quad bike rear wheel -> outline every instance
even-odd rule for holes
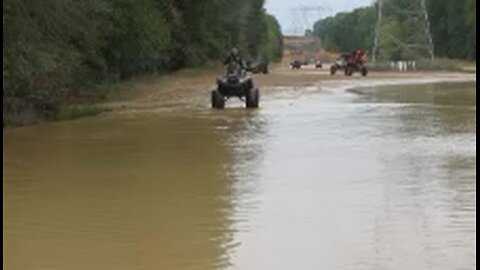
[[[348,76],[352,76],[354,71],[354,70],[353,66],[347,65],[347,67],[345,69],[345,75]]]
[[[224,109],[225,107],[225,99],[218,90],[213,90],[211,94],[211,100],[212,108],[220,109]]]
[[[368,69],[366,67],[362,67],[361,72],[362,76],[367,76],[368,72]]]
[[[259,92],[258,88],[252,88],[247,92],[246,99],[246,107],[249,108],[258,108],[259,106]]]
[[[335,74],[337,70],[336,66],[332,65],[330,68],[330,73],[331,75],[335,75]]]

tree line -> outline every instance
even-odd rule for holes
[[[101,82],[125,79],[135,75],[153,72],[166,73],[185,67],[203,66],[206,62],[222,59],[233,46],[237,47],[245,58],[253,60],[261,58],[271,61],[279,59],[282,54],[282,35],[278,21],[264,10],[264,0],[130,0],[3,0],[3,88],[4,122],[15,122],[15,117],[27,111],[47,117],[54,115],[60,106],[73,100],[97,98],[98,94],[94,86]]]
[[[461,59],[476,59],[476,0],[427,0],[427,9],[429,17],[431,33],[436,56]],[[350,52],[357,48],[371,49],[373,45],[377,18],[377,10],[378,6],[375,4],[371,6],[356,9],[352,12],[342,13],[317,21],[314,26],[313,34],[321,38],[325,49],[335,51]],[[425,35],[419,35],[419,31],[412,26],[417,25],[414,20],[419,17],[412,16],[410,12],[413,0],[385,0],[383,11],[384,29],[391,34],[401,42],[410,43],[425,43]],[[406,60],[413,56],[410,49],[397,46],[391,40],[382,46],[381,58],[394,60]]]

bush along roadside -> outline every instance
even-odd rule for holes
[[[232,47],[237,47],[246,59],[257,59],[278,60],[282,55],[282,34],[276,19],[265,12],[263,0],[228,1],[208,0],[196,1],[160,0],[43,0],[3,0],[3,65],[4,125],[23,125],[45,120],[64,118],[64,107],[70,103],[91,104],[107,98],[97,85],[114,83],[145,74],[166,74],[186,67],[201,67],[208,62],[222,60]],[[67,118],[76,115],[91,115],[92,111],[76,108]]]

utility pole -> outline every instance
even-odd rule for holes
[[[408,0],[408,8],[401,7],[403,8],[396,7],[395,1],[387,0],[377,0],[376,4],[377,12],[377,21],[375,31],[374,46],[372,50],[372,60],[374,64],[377,61],[383,47],[387,42],[393,44],[396,49],[401,49],[408,52],[413,56],[420,58],[430,58],[431,62],[435,60],[434,47],[433,40],[430,29],[430,23],[426,4],[426,0]],[[384,15],[387,1],[390,12],[403,15],[407,17],[409,21],[408,37],[404,39],[395,36],[390,30],[385,27]]]

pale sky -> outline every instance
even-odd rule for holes
[[[284,34],[294,34],[296,30],[297,34],[303,34],[308,25],[313,25],[313,22],[320,17],[326,17],[330,15],[334,15],[335,13],[352,10],[359,7],[371,5],[375,0],[266,0],[266,6],[268,13],[275,15],[281,26]],[[322,7],[322,9],[309,9],[313,11],[305,12],[300,11],[304,7]]]

